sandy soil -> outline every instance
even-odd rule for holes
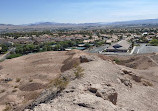
[[[153,67],[148,65],[149,66],[145,69],[138,69],[140,66],[135,69],[127,67],[122,65],[118,65],[111,61],[107,61],[108,57],[102,57],[102,56],[98,58],[95,56],[95,60],[91,62],[81,64],[80,66],[84,69],[84,75],[81,79],[76,79],[70,82],[65,90],[58,96],[54,99],[48,102],[49,103],[44,103],[40,104],[37,106],[32,110],[25,110],[28,111],[82,111],[157,111],[158,107],[158,73],[157,75],[158,67],[154,64],[153,63]],[[118,95],[116,104],[111,104],[113,103],[109,100],[101,96],[97,96],[97,91],[102,91],[104,92],[103,95],[107,96],[107,94],[105,94],[110,90],[112,90],[116,91]],[[73,70],[69,70],[65,72],[64,71],[63,75],[73,75]],[[95,91],[92,92],[89,90],[90,88]],[[146,67],[148,63],[144,62],[142,63],[147,63],[145,64]],[[103,91],[106,89],[107,92]]]
[[[44,52],[42,53],[28,55],[13,59],[9,60],[6,60],[0,63],[0,111],[4,108],[5,105],[10,103],[14,103],[15,106],[21,106],[22,104],[26,104],[28,103],[37,97],[40,92],[44,89],[49,82],[60,75],[61,71],[62,70],[60,70],[63,65],[63,62],[71,55],[67,55],[66,52]]]
[[[7,60],[0,63],[0,111],[5,108],[15,107],[14,111],[21,111],[21,108],[23,108],[37,98],[43,89],[46,89],[50,82],[51,81],[61,75],[68,77],[74,76],[74,65],[79,63],[83,70],[84,75],[79,79],[72,79],[69,83],[65,90],[59,94],[56,98],[45,103],[40,104],[33,109],[33,111],[157,111],[158,107],[158,73],[158,68],[157,64],[158,60],[157,54],[146,55],[128,56],[109,57],[101,55],[95,54],[89,54],[79,51],[75,50],[68,52],[47,52],[29,55],[17,58],[11,60]],[[114,94],[106,95],[107,92],[112,90],[116,92],[118,96],[117,97],[116,104],[113,104],[112,101],[105,98],[101,96],[96,96],[96,93],[89,91],[89,88],[93,86],[97,86],[96,88],[99,92],[103,91],[104,96],[110,97]],[[79,57],[85,55],[93,61],[80,64]],[[112,59],[119,59],[119,64],[116,64]]]
[[[154,67],[158,66],[158,58],[157,54],[146,54],[142,55],[138,55],[124,56],[110,56],[111,58],[111,60],[118,60],[117,63],[117,64],[125,66],[136,69],[144,70],[150,68],[150,67]]]

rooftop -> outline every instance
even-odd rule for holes
[[[128,50],[130,46],[130,43],[129,42],[125,40],[122,40],[118,42],[119,43],[114,44],[107,49],[123,49]]]

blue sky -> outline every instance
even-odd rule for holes
[[[84,23],[101,22],[105,22],[124,21],[128,20],[147,19],[158,18],[158,0],[0,0],[0,23],[13,24],[22,24],[38,22],[50,22],[71,23]]]

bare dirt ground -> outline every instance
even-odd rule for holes
[[[143,55],[139,55],[123,56],[111,56],[111,60],[115,60],[117,64],[132,68],[137,69],[144,70],[149,68],[152,67],[158,66],[158,58],[157,54],[145,54]]]
[[[157,75],[158,67],[156,64],[152,63],[154,65],[148,64],[146,56],[141,58],[146,58],[139,61],[141,57],[139,54],[139,59],[133,60],[132,63],[135,62],[141,64],[145,64],[145,66],[137,65],[136,69],[130,68],[122,65],[118,65],[113,62],[113,58],[105,57],[103,55],[99,57],[95,55],[93,61],[85,63],[79,64],[84,70],[84,74],[82,78],[73,80],[69,83],[67,87],[60,95],[46,103],[40,104],[31,110],[25,110],[28,111],[157,111],[158,107],[158,73]],[[67,75],[69,77],[74,74],[73,70],[68,70],[63,73],[63,75]],[[154,59],[156,59],[158,55],[154,55]],[[131,59],[131,57],[121,59]]]
[[[12,111],[19,111],[34,100],[38,100],[39,96],[44,89],[47,93],[47,87],[49,83],[60,75],[64,78],[69,78],[70,80],[67,86],[61,93],[54,97],[50,96],[50,100],[46,102],[41,103],[31,109],[25,109],[25,111],[157,111],[158,107],[158,67],[156,63],[158,62],[158,54],[152,54],[132,56],[113,56],[111,57],[102,55],[94,54],[89,54],[76,50],[66,52],[47,52],[29,55],[5,61],[0,63],[0,102],[0,110],[6,109],[10,110],[10,107],[17,108]],[[80,78],[76,78],[74,72],[76,69],[75,65],[79,65],[83,70],[83,76]],[[118,58],[117,65],[113,60]],[[83,61],[81,63],[81,56],[83,56]],[[77,69],[80,73],[81,69]]]
[[[27,104],[36,98],[43,89],[46,88],[47,84],[52,80],[60,75],[61,71],[61,67],[63,66],[63,62],[68,58],[71,56],[66,54],[66,52],[43,52],[45,53],[40,53],[36,54],[28,55],[13,59],[0,62],[0,111],[2,111],[2,109],[7,107],[6,104],[15,103],[11,105],[18,106],[25,105]]]

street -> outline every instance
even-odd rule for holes
[[[105,45],[103,46],[97,47],[93,47],[93,49],[91,49],[87,52],[92,53],[98,53],[104,50],[109,47],[109,45]]]

